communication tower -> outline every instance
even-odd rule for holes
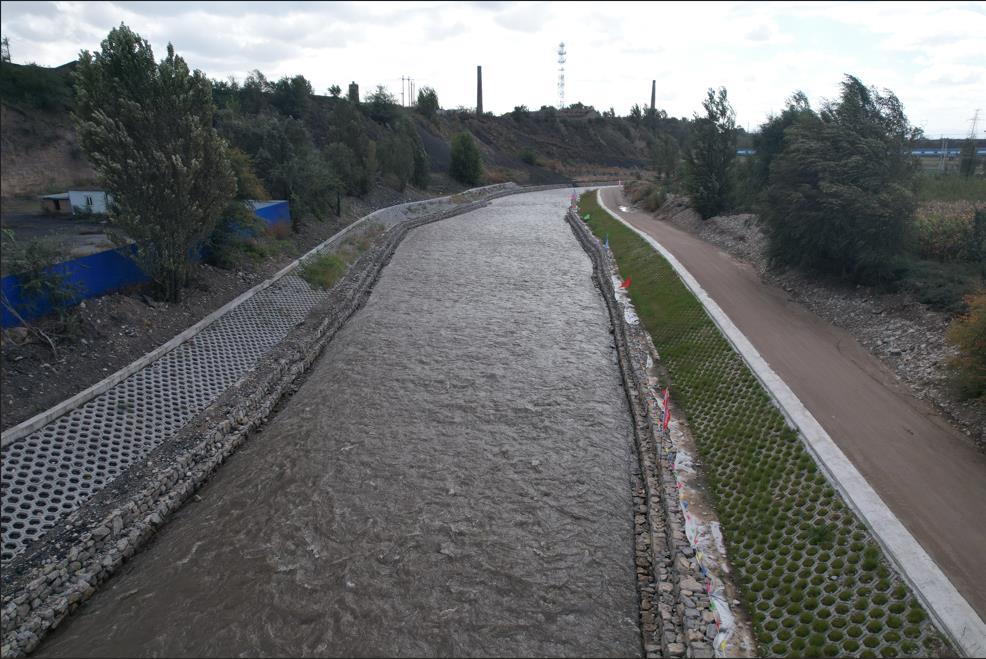
[[[566,51],[564,42],[561,42],[558,48],[558,83],[559,109],[563,109],[565,106],[565,73]]]

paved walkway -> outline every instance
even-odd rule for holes
[[[654,237],[678,259],[788,385],[885,502],[979,614],[986,619],[986,458],[923,402],[913,397],[885,366],[861,347],[849,333],[831,325],[789,299],[783,290],[762,283],[754,268],[729,256],[716,247],[645,212],[632,210],[618,214],[632,225]],[[603,189],[603,201],[613,210],[626,203],[617,188]]]

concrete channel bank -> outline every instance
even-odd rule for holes
[[[297,319],[287,318],[288,331],[254,363],[247,366],[232,386],[204,403],[178,430],[147,445],[144,455],[127,455],[133,462],[122,469],[111,456],[109,460],[117,469],[106,474],[103,487],[89,487],[89,496],[60,518],[42,508],[36,513],[44,516],[43,535],[3,563],[2,656],[18,656],[36,647],[38,641],[84,601],[152,536],[165,521],[254,430],[264,422],[276,403],[291,390],[294,382],[314,362],[322,348],[369,296],[372,286],[404,236],[415,227],[478,208],[500,196],[530,191],[508,184],[459,194],[457,202],[447,199],[379,211],[359,221],[300,259],[339,244],[346,236],[377,223],[389,228],[383,239],[361,257],[341,282],[313,302],[309,293],[307,312]],[[32,504],[67,486],[39,469],[47,459],[44,450],[58,450],[58,438],[39,437],[32,471],[11,473],[25,477],[27,495],[14,507],[16,480],[7,476],[8,459],[49,426],[96,403],[184,347],[197,341],[214,324],[227,335],[238,336],[220,324],[234,311],[252,311],[247,305],[259,294],[276,289],[286,279],[296,288],[295,263],[155,352],[62,405],[10,431],[4,435],[4,540],[16,529],[23,528]],[[95,438],[106,445],[95,458],[113,453],[134,423],[132,419],[114,423],[114,434]],[[150,391],[152,401],[161,396],[161,383],[154,381]],[[94,415],[84,415],[71,429],[83,427]],[[93,465],[80,464],[81,470],[91,475]],[[66,472],[68,482],[77,472]]]

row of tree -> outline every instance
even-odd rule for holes
[[[703,219],[737,207],[757,211],[765,224],[772,261],[857,281],[874,283],[893,279],[904,244],[905,229],[914,216],[917,161],[909,153],[922,132],[909,123],[900,100],[889,90],[880,91],[846,75],[838,99],[826,102],[816,111],[802,92],[793,94],[782,113],[770,117],[753,137],[755,156],[737,161],[735,116],[724,89],[710,90],[703,104],[704,114],[695,117],[684,153],[681,175],[684,188]],[[655,167],[662,176],[674,176],[675,145],[666,135],[656,142]],[[976,166],[974,159],[965,169],[970,175]]]
[[[167,300],[178,300],[190,276],[193,253],[206,243],[222,244],[253,216],[246,199],[282,198],[290,200],[293,220],[322,219],[335,209],[341,194],[363,196],[371,190],[379,173],[393,187],[402,191],[409,183],[423,189],[430,184],[430,163],[414,121],[382,86],[361,102],[340,97],[339,86],[330,87],[330,98],[316,97],[311,84],[302,75],[271,81],[256,70],[241,85],[234,80],[210,81],[199,71],[192,71],[169,43],[166,59],[156,62],[150,44],[123,24],[110,32],[97,53],[82,52],[74,75],[76,100],[74,114],[80,142],[114,201],[110,220],[136,243],[138,261]],[[477,145],[467,133],[453,139],[451,176],[467,184],[478,183],[483,173]],[[437,94],[427,86],[419,91],[417,110],[427,119],[435,119],[439,108]]]

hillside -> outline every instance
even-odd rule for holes
[[[72,100],[70,76],[74,63],[52,68],[3,63],[0,69],[0,163],[2,167],[2,194],[4,198],[53,192],[71,185],[83,185],[94,182],[95,173],[79,147],[69,112]]]
[[[579,178],[624,177],[647,167],[651,131],[627,119],[612,117],[570,118],[549,110],[479,117],[467,112],[442,111],[431,121],[412,109],[393,107],[395,114],[412,119],[433,173],[431,188],[442,190],[456,187],[443,174],[448,171],[451,136],[465,130],[475,137],[482,153],[487,182],[514,180],[524,185],[564,182]],[[93,184],[95,173],[78,144],[70,114],[73,94],[71,79],[74,62],[54,68],[4,63],[0,68],[0,106],[2,110],[2,197],[6,199],[48,193],[75,185]],[[301,120],[317,150],[323,150],[342,128],[345,118],[358,122],[357,133],[378,144],[394,132],[391,122],[375,120],[365,108],[353,117],[337,111],[345,99],[311,95],[306,102],[304,112],[286,116],[271,102],[258,107],[253,116],[269,114],[290,120],[292,115]],[[217,104],[240,117],[251,114],[222,94],[222,83],[217,83]],[[255,163],[258,176],[266,178],[262,163]],[[246,87],[235,92],[241,96],[246,93]]]

